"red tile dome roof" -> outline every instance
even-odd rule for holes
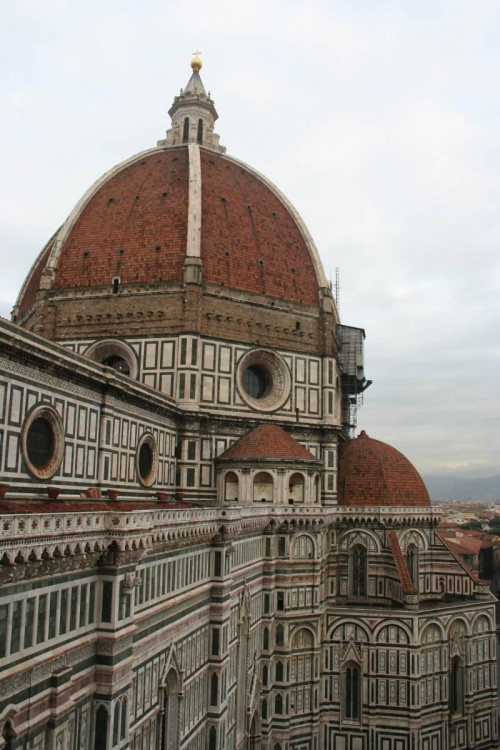
[[[172,148],[159,147],[133,157],[101,177],[81,200],[55,238],[54,248],[41,253],[25,283],[18,301],[17,314],[20,320],[34,304],[44,268],[51,269],[52,290],[78,289],[80,297],[84,288],[111,287],[113,277],[119,277],[122,285],[181,282],[188,244],[190,201],[193,197],[189,146],[185,145]],[[295,210],[272,184],[245,164],[209,149],[200,148],[198,178],[201,182],[201,255],[204,282],[252,293],[265,294],[292,302],[318,305],[319,287],[324,285],[324,276],[312,240]]]
[[[220,456],[218,460],[245,460],[249,459],[270,460],[317,461],[318,459],[289,434],[276,424],[260,424],[233,444]]]
[[[430,506],[430,499],[425,484],[416,469],[404,455],[388,444],[369,437],[363,430],[359,437],[347,443],[342,447],[339,460],[338,491],[338,501],[340,505],[363,506],[400,506],[413,507]]]

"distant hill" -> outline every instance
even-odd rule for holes
[[[458,500],[464,501],[475,500],[491,501],[500,500],[500,475],[484,478],[471,478],[447,476],[422,476],[431,498],[435,501]]]

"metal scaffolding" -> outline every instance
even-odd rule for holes
[[[365,378],[364,373],[364,345],[365,333],[364,329],[343,325],[338,325],[338,335],[340,342],[339,360],[341,369],[342,403],[342,423],[349,436],[353,437],[357,422],[357,412],[363,401],[363,393],[371,385],[372,381]]]

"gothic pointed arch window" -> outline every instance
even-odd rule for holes
[[[262,676],[262,683],[264,687],[268,687],[269,677],[269,670],[267,665],[263,665]]]
[[[345,667],[344,676],[344,707],[343,714],[345,719],[356,721],[360,721],[361,711],[361,692],[362,684],[361,671],[359,665],[353,662],[349,662]]]
[[[190,121],[188,116],[184,118],[183,129],[183,143],[184,143],[188,142],[189,138]]]
[[[268,651],[269,649],[269,629],[268,627],[264,627],[263,634],[263,650]]]
[[[197,143],[201,145],[203,144],[203,121],[201,118],[198,120],[197,133]]]
[[[276,646],[280,647],[284,646],[284,626],[280,623],[276,628]]]
[[[417,546],[413,543],[408,546],[406,555],[406,559],[408,571],[413,584],[418,590],[419,576],[419,550]]]
[[[464,696],[463,664],[460,656],[454,656],[451,661],[450,674],[449,700],[450,708],[450,712],[453,714],[463,714]]]
[[[210,690],[210,706],[218,706],[218,675],[214,672],[211,677]]]
[[[261,715],[263,720],[267,720],[268,716],[268,705],[267,698],[263,698],[261,702]]]
[[[352,548],[350,556],[349,585],[349,592],[351,597],[356,598],[365,598],[367,594],[368,561],[366,548],[362,545],[358,544]]]
[[[122,702],[121,715],[120,739],[124,740],[126,735],[127,719],[127,715],[128,705],[127,696],[125,696]]]
[[[106,750],[107,743],[108,723],[108,712],[106,707],[101,704],[96,711],[95,720],[95,729],[94,750]]]
[[[283,682],[284,678],[284,668],[283,663],[281,660],[277,662],[276,667],[275,673],[276,677],[276,682]]]
[[[10,721],[7,721],[4,726],[2,732],[2,739],[5,741],[3,746],[4,750],[13,750],[13,741],[15,736],[16,736],[12,725]]]
[[[282,715],[283,713],[283,697],[281,693],[277,693],[275,697],[275,702],[274,711],[275,715]]]
[[[120,719],[120,702],[116,702],[114,710],[113,731],[113,746],[117,744],[119,739]]]

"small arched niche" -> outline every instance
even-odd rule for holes
[[[235,472],[231,471],[225,474],[224,481],[224,497],[225,501],[230,502],[237,502],[238,500],[239,482],[238,477]]]
[[[273,477],[268,472],[260,472],[255,475],[253,482],[253,502],[263,502],[272,503],[274,495],[274,484]]]
[[[317,473],[314,477],[314,493],[313,502],[314,502],[319,505],[321,504],[321,490],[320,477]]]
[[[288,496],[288,502],[293,505],[298,504],[303,504],[305,497],[305,484],[303,475],[299,473],[293,473],[289,479]]]

